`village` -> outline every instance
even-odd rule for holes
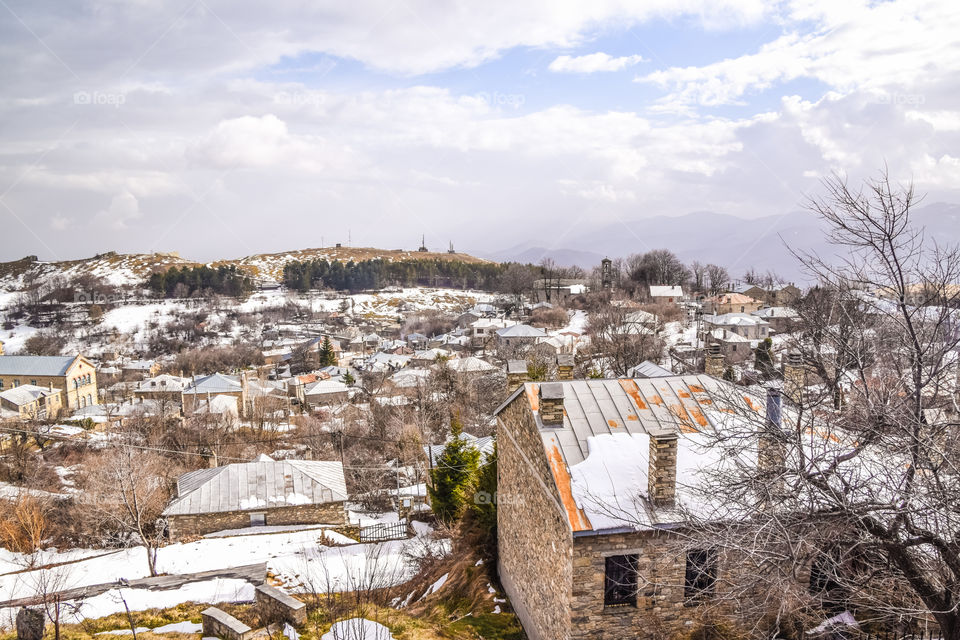
[[[953,279],[801,286],[750,270],[736,280],[720,265],[683,264],[667,249],[570,270],[551,263],[494,265],[471,282],[452,250],[430,267],[430,287],[416,270],[424,263],[305,262],[289,259],[276,279],[259,279],[233,267],[153,267],[149,277],[97,278],[33,259],[7,264],[0,314],[0,628],[37,640],[46,632],[69,638],[100,633],[304,638],[575,638],[672,637],[751,625],[763,635],[826,637],[840,629],[921,634],[950,623],[947,612],[916,609],[934,597],[926,591],[890,604],[896,580],[923,581],[910,563],[889,568],[878,590],[852,587],[875,570],[864,534],[836,514],[850,508],[857,522],[886,510],[876,496],[901,495],[909,516],[921,520],[953,501],[960,292]],[[875,413],[876,394],[903,394],[894,371],[901,356],[917,365],[917,424],[924,424],[923,490],[902,497],[903,473],[881,461],[909,455],[893,429],[871,438],[852,417]],[[815,532],[798,545],[771,531],[796,517]],[[901,534],[881,515],[867,529],[889,549]],[[904,535],[937,545],[936,526],[913,523]],[[355,272],[380,283],[360,292],[338,283]],[[920,357],[897,345],[905,326],[920,344]],[[850,535],[865,547],[851,557]]]

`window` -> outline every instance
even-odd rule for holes
[[[605,558],[604,606],[615,607],[636,606],[638,578],[637,573],[638,555],[630,555],[612,556]]]
[[[30,382],[31,385],[36,386],[37,386],[37,381],[34,379],[33,378]]]
[[[14,379],[13,382],[13,387],[17,387],[20,386],[20,383],[19,379]]]
[[[250,513],[250,526],[266,526],[266,520],[265,513]]]
[[[718,565],[717,551],[713,549],[692,550],[687,553],[685,575],[685,586],[684,597],[689,600],[699,598],[712,596],[717,579]]]
[[[0,390],[3,390],[4,386],[4,382],[1,378],[0,380]]]
[[[88,406],[92,406],[93,404],[92,398],[92,394],[87,394],[87,404]]]

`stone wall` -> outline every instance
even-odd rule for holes
[[[707,616],[714,621],[724,617],[734,628],[743,607],[749,607],[762,601],[761,597],[752,598],[739,590],[750,583],[739,576],[755,571],[744,558],[720,552],[716,586],[712,596],[689,601],[685,597],[686,556],[683,541],[674,533],[662,531],[639,532],[604,535],[584,535],[575,537],[573,543],[573,587],[571,609],[571,640],[619,640],[623,638],[639,638],[670,637],[688,633]],[[638,590],[636,606],[604,607],[605,560],[607,556],[638,554]],[[809,581],[809,569],[800,572],[798,579]]]
[[[236,511],[204,514],[176,515],[168,517],[170,539],[192,535],[202,535],[226,529],[244,528],[251,526],[250,513],[265,513],[267,526],[306,524],[344,524],[346,520],[343,501],[330,503],[289,506],[242,511]]]
[[[569,615],[571,580],[572,535],[567,517],[554,483],[541,438],[530,413],[525,395],[521,395],[501,414],[498,426],[498,519],[499,571],[501,582],[530,640],[563,640],[569,637]]]
[[[216,607],[210,607],[201,612],[203,637],[215,637],[227,640],[248,640],[254,633],[251,627]]]
[[[306,604],[292,597],[282,590],[267,584],[257,586],[255,595],[257,604],[260,610],[261,621],[264,625],[276,622],[287,622],[298,627],[306,622]]]

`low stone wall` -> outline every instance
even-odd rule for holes
[[[225,612],[215,607],[210,607],[201,612],[203,637],[217,637],[226,640],[248,640],[254,633],[252,628]]]
[[[266,624],[283,621],[297,626],[306,623],[306,604],[292,597],[282,590],[266,584],[262,584],[256,588],[256,601],[260,609],[262,622]]]
[[[345,524],[346,518],[343,501],[330,503],[287,506],[281,507],[204,514],[176,515],[168,517],[169,533],[171,540],[182,536],[201,535],[227,529],[237,529],[251,526],[250,513],[265,513],[266,526],[284,525],[315,524]]]

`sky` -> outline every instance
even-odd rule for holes
[[[488,252],[524,242],[576,248],[576,234],[593,226],[708,210],[751,218],[797,211],[831,171],[859,181],[886,167],[894,180],[912,182],[928,201],[960,202],[960,11],[948,1],[736,0],[561,1],[355,0],[348,2],[285,0],[0,0],[0,261],[35,254],[46,260],[72,259],[102,252],[176,252],[201,261],[333,244],[416,249],[423,234],[430,249]]]

